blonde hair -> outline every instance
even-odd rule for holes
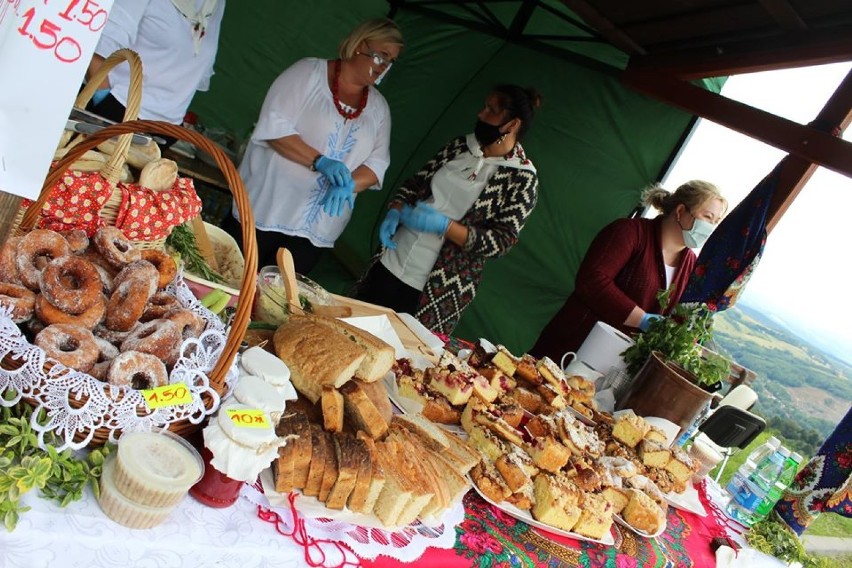
[[[721,201],[723,205],[723,214],[727,209],[728,203],[721,193],[717,186],[709,182],[698,180],[691,180],[678,187],[673,194],[658,184],[654,184],[643,190],[641,198],[642,204],[653,207],[666,215],[670,214],[678,205],[682,204],[691,212],[713,198]]]
[[[404,45],[403,38],[401,31],[397,25],[393,20],[386,18],[379,18],[366,21],[357,26],[340,44],[338,50],[339,57],[344,60],[349,60],[354,56],[362,42],[372,42],[389,43],[397,45],[401,47]]]

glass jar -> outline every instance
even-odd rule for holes
[[[189,493],[197,500],[210,507],[217,508],[225,508],[234,504],[238,498],[244,482],[239,480],[232,479],[211,465],[212,453],[208,448],[204,447],[201,452],[205,467],[203,476],[200,481],[190,488]]]

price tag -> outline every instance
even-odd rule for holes
[[[153,409],[190,403],[192,402],[192,398],[191,393],[184,383],[176,383],[153,388],[155,389],[146,389],[140,391],[144,397],[150,409]]]
[[[4,78],[0,96],[0,190],[20,196],[33,199],[38,196],[58,142],[90,61],[102,29],[106,24],[114,0],[0,0],[0,77]]]
[[[246,428],[269,428],[271,427],[265,411],[258,409],[234,409],[230,408],[225,410],[229,417],[236,426]]]

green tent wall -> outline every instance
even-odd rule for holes
[[[353,218],[334,250],[336,258],[356,276],[377,247],[377,232],[387,201],[403,179],[413,173],[452,137],[472,131],[476,116],[490,87],[504,81],[537,88],[543,95],[543,104],[523,145],[540,173],[540,199],[515,248],[507,256],[489,261],[478,295],[461,320],[455,335],[467,338],[486,337],[521,353],[532,345],[539,332],[571,292],[575,273],[592,237],[606,224],[633,211],[642,188],[658,179],[692,123],[692,116],[629,90],[620,83],[616,71],[627,61],[608,45],[594,50],[586,43],[580,45],[585,53],[568,59],[402,9],[393,16],[403,30],[407,46],[380,89],[388,101],[392,115],[391,163],[382,190],[359,196]],[[338,42],[361,20],[388,14],[389,3],[379,0],[328,0],[305,2],[263,0],[249,3],[232,1],[227,4],[215,73],[210,92],[198,94],[192,107],[205,124],[226,128],[242,137],[248,136],[270,84],[283,69],[304,56],[335,58]],[[530,22],[547,31],[556,23],[539,15]],[[705,85],[718,92],[721,82]]]

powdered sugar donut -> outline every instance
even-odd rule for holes
[[[99,350],[93,334],[87,329],[72,324],[53,324],[43,329],[35,338],[34,344],[43,349],[48,356],[67,366],[83,372],[89,371],[98,358]]]
[[[34,291],[39,291],[41,271],[47,263],[54,259],[70,254],[71,249],[64,237],[55,231],[40,229],[36,229],[23,236],[18,243],[17,256],[15,260],[18,271],[18,275],[23,285]]]
[[[34,311],[36,295],[32,291],[25,287],[20,285],[10,283],[0,282],[0,306],[6,307],[11,309],[11,318],[14,323],[22,323],[28,320],[32,317]]]
[[[133,351],[126,351],[118,355],[113,361],[107,373],[107,382],[117,386],[128,386],[137,390],[148,389],[168,384],[168,375],[164,363],[155,356],[150,354]]]
[[[120,229],[112,226],[107,226],[98,230],[93,239],[93,243],[98,252],[113,266],[117,268],[141,258],[141,252],[133,246],[131,242],[123,233]]]
[[[121,352],[132,351],[137,351],[154,355],[165,363],[167,367],[173,365],[178,358],[180,345],[182,340],[181,333],[177,325],[171,321],[160,319],[141,324],[135,327],[122,343],[120,348]]]
[[[43,295],[50,303],[65,312],[71,314],[78,314],[84,312],[95,304],[101,296],[102,284],[99,274],[93,264],[77,256],[69,255],[52,260],[43,270],[40,277],[40,287]]]

